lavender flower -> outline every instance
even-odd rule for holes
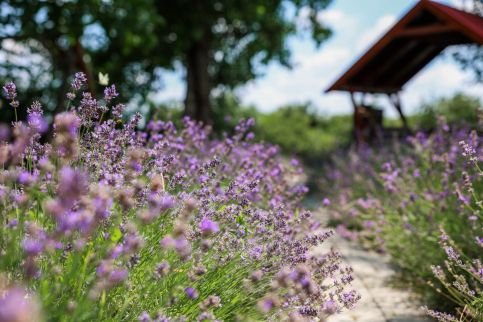
[[[125,107],[125,105],[123,104],[118,104],[113,107],[112,108],[112,114],[114,118],[115,119],[119,120],[122,119],[123,114]]]
[[[84,92],[78,108],[77,109],[80,118],[85,126],[92,126],[92,122],[100,117],[100,113],[101,109],[97,100],[93,98],[91,93]]]
[[[77,72],[76,74],[75,72],[74,78],[71,84],[72,90],[74,91],[78,91],[81,89],[82,85],[86,83],[87,79],[86,75],[82,72]]]
[[[0,290],[0,321],[5,322],[33,322],[42,320],[42,316],[39,305],[35,299],[20,288],[15,287],[5,290]]]
[[[207,236],[218,232],[219,230],[219,224],[213,221],[208,218],[204,218],[201,222],[199,226],[200,229],[203,235]]]
[[[323,310],[328,314],[332,314],[338,311],[337,303],[335,301],[331,300],[328,300],[324,302],[323,306]]]
[[[269,296],[265,298],[258,302],[258,306],[261,312],[267,313],[274,309],[276,307],[280,305],[279,300],[279,299],[274,296]]]
[[[196,299],[198,298],[198,294],[196,290],[195,289],[191,287],[186,287],[188,288],[184,288],[186,289],[184,290],[187,296],[192,299]]]
[[[365,245],[387,253],[394,262],[404,268],[404,272],[416,285],[415,290],[433,301],[457,306],[454,316],[441,313],[436,310],[426,312],[440,321],[453,321],[455,316],[468,321],[481,319],[481,309],[477,305],[481,266],[480,254],[481,211],[483,204],[481,197],[481,164],[482,159],[481,135],[476,131],[468,129],[458,129],[443,123],[432,134],[420,133],[405,140],[404,145],[395,140],[392,145],[379,148],[364,147],[350,152],[334,162],[337,168],[324,171],[336,174],[324,183],[332,195],[334,207],[326,209],[342,237],[363,241]],[[353,295],[349,293],[342,293],[339,302],[349,304]],[[434,235],[438,228],[442,230],[438,245]]]
[[[117,284],[125,280],[128,276],[128,271],[124,269],[120,270],[114,270],[110,273],[109,277],[109,281],[114,284]]]
[[[321,309],[329,296],[340,309],[357,300],[357,294],[350,291],[351,271],[341,264],[339,254],[329,252],[319,256],[311,251],[330,237],[331,233],[319,230],[321,223],[310,212],[301,210],[301,200],[307,191],[306,187],[294,184],[286,179],[302,171],[297,161],[288,166],[275,147],[251,141],[253,135],[248,132],[254,120],[240,121],[234,135],[214,140],[209,127],[185,117],[179,129],[170,121],[150,121],[146,132],[136,129],[141,117],[138,113],[124,125],[120,120],[124,106],[114,105],[112,112],[115,119],[99,119],[106,110],[91,93],[83,93],[80,102],[72,111],[55,115],[53,139],[48,144],[39,139],[46,126],[42,121],[42,107],[36,101],[28,110],[28,123],[15,123],[12,139],[5,140],[0,151],[0,195],[2,206],[0,217],[5,219],[0,228],[1,257],[8,259],[8,265],[0,265],[10,276],[24,277],[29,289],[39,290],[39,297],[49,317],[61,314],[80,320],[100,320],[106,317],[116,320],[160,321],[232,318],[239,315],[241,319],[258,313],[270,320],[280,316],[300,319],[318,316],[324,319],[331,311]],[[85,75],[77,74],[72,85],[72,100],[86,81]],[[107,103],[119,95],[113,85],[105,89],[104,99]],[[130,300],[148,298],[144,303]],[[93,308],[84,311],[86,303]]]
[[[28,256],[35,256],[41,253],[43,249],[43,245],[41,241],[29,238],[27,238],[23,240],[22,246],[25,252]]]
[[[80,120],[75,113],[62,113],[55,116],[54,127],[56,135],[54,141],[54,146],[56,147],[58,155],[67,159],[74,159],[78,154],[78,143],[79,145],[78,133],[80,126]]]
[[[138,321],[143,322],[151,322],[152,320],[150,316],[147,312],[144,311],[138,318]]]
[[[37,132],[40,133],[45,133],[48,129],[48,125],[47,121],[43,118],[43,112],[41,104],[37,101],[35,101],[27,110],[27,117],[29,126]]]
[[[10,81],[3,86],[3,91],[5,96],[9,101],[10,99],[10,105],[15,108],[16,108],[19,106],[19,102],[14,99],[17,97],[17,92],[16,85],[11,81]]]
[[[454,316],[453,315],[428,309],[427,307],[423,307],[423,309],[427,314],[435,319],[440,322],[456,322],[461,321],[458,319]]]
[[[61,203],[66,209],[70,209],[76,201],[80,199],[87,189],[87,179],[86,174],[79,170],[68,167],[65,167],[60,170],[59,177],[60,175],[58,188],[59,198]]]
[[[119,95],[116,90],[116,88],[114,84],[112,84],[112,85],[105,88],[104,91],[104,99],[108,102],[112,101],[111,100]]]
[[[445,246],[444,249],[449,259],[452,260],[457,261],[459,258],[459,254],[452,248],[454,247],[449,246]]]
[[[14,100],[17,95],[16,86],[11,80],[10,82],[6,83],[3,87],[4,94],[6,98],[10,100]]]

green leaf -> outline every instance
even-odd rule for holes
[[[116,227],[114,231],[112,232],[111,237],[110,239],[114,242],[116,242],[120,240],[122,236],[122,234],[119,228]]]

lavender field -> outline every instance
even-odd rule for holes
[[[55,116],[51,141],[41,142],[41,137],[49,129],[40,102],[27,107],[17,100],[16,86],[11,81],[2,88],[13,109],[27,108],[27,121],[18,121],[2,131],[4,143],[1,148],[1,278],[0,321],[113,320],[163,321],[172,320],[259,320],[285,319],[296,321],[323,319],[354,307],[361,296],[351,286],[353,269],[344,265],[337,250],[315,255],[314,248],[331,237],[333,231],[321,225],[321,219],[301,207],[307,188],[289,180],[304,173],[297,160],[286,161],[275,146],[253,142],[252,119],[239,122],[232,135],[212,140],[209,129],[185,117],[182,128],[176,128],[172,122],[150,121],[144,131],[137,131],[138,114],[125,123],[121,117],[124,105],[115,101],[118,94],[114,84],[105,88],[103,98],[97,99],[82,90],[86,76],[77,72],[72,82],[65,111]],[[420,133],[382,151],[359,147],[346,158],[334,158],[323,171],[327,174],[321,184],[328,191],[322,204],[330,213],[330,222],[343,237],[359,241],[367,247],[388,253],[402,271],[402,278],[427,301],[426,312],[441,321],[471,321],[482,318],[481,285],[483,274],[481,259],[481,210],[482,148],[477,130],[451,128],[441,119],[439,130],[430,136]],[[431,309],[455,310],[460,317]],[[110,110],[112,118],[104,117]]]
[[[68,320],[83,321],[116,320],[164,321],[171,320],[235,320],[284,319],[299,320],[305,317],[325,317],[352,307],[358,300],[357,292],[350,287],[351,269],[342,265],[339,254],[331,252],[315,256],[309,250],[329,238],[333,232],[321,227],[316,218],[299,206],[306,187],[289,185],[287,179],[291,174],[302,171],[296,160],[284,165],[276,147],[252,142],[252,120],[239,122],[233,135],[212,141],[208,129],[185,117],[182,128],[176,129],[171,122],[150,122],[144,131],[135,131],[138,115],[125,123],[119,118],[124,105],[115,103],[117,93],[114,85],[105,88],[103,99],[98,100],[87,92],[80,92],[86,76],[78,72],[73,80],[66,111],[55,116],[52,139],[44,143],[38,140],[47,129],[40,103],[35,102],[28,108],[27,122],[15,122],[10,130],[12,142],[2,144],[1,268],[0,321]],[[16,86],[8,82],[3,88],[12,108],[25,108],[16,99]],[[110,120],[103,116],[109,111],[113,112]]]
[[[218,0],[1,0],[0,9],[0,322],[264,322],[483,322],[483,0],[268,0],[246,1]]]
[[[483,173],[481,169],[482,154],[481,137],[477,130],[451,128],[441,118],[438,130],[432,134],[418,133],[402,142],[380,149],[362,148],[352,151],[348,158],[334,157],[333,164],[325,171],[328,175],[323,182],[323,186],[330,186],[330,191],[338,191],[334,195],[333,204],[327,206],[330,220],[338,233],[345,238],[356,241],[367,248],[388,254],[400,270],[402,287],[409,286],[418,293],[427,304],[423,309],[430,316],[440,321],[481,321],[483,311],[481,290],[483,274],[481,258],[482,239],[481,235],[482,187]],[[458,313],[453,315],[432,310],[428,306]]]

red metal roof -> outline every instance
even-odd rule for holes
[[[327,91],[337,90],[355,92],[382,93],[392,93],[400,91],[404,84],[408,81],[441,52],[447,47],[453,45],[473,43],[483,45],[483,18],[477,15],[466,12],[429,0],[421,0],[411,9],[380,39],[341,76]]]

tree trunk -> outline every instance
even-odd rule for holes
[[[207,124],[211,124],[211,115],[210,96],[211,88],[210,79],[208,71],[209,59],[209,48],[207,42],[198,41],[194,43],[187,53],[186,61],[187,77],[187,87],[185,103],[185,114],[196,120],[201,121]]]
[[[87,90],[94,95],[97,94],[95,77],[92,71],[92,66],[90,66],[86,63],[84,58],[85,52],[81,44],[79,39],[77,39],[74,49],[75,57],[75,64],[79,69],[75,72],[81,71],[86,75],[87,81]],[[72,76],[74,75],[69,75]]]
[[[69,82],[69,78],[74,77],[75,72],[85,72],[87,79],[87,91],[96,96],[96,85],[94,76],[89,67],[84,60],[84,51],[78,40],[76,45],[60,52],[58,55],[54,56],[57,63],[57,69],[61,71],[62,76],[62,84],[58,91],[57,104],[54,114],[57,114],[65,110],[67,104],[66,99],[66,95],[70,90],[71,85]],[[81,93],[77,93],[78,96],[81,96]]]
[[[57,105],[53,113],[54,115],[64,111],[66,107],[66,95],[69,90],[70,85],[68,81],[69,78],[73,72],[74,68],[73,67],[74,63],[70,51],[61,51],[56,57],[57,69],[61,71],[61,81],[62,83],[57,93]]]

